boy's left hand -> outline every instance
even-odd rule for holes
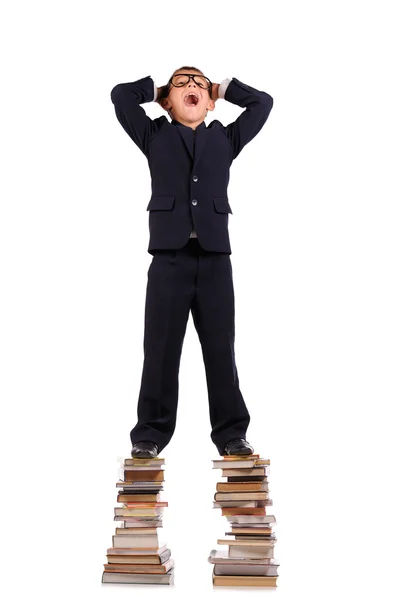
[[[215,102],[217,101],[219,97],[218,95],[219,85],[221,84],[213,83],[212,84],[211,95],[211,99],[215,101]]]

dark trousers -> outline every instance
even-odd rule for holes
[[[234,351],[235,326],[234,321],[234,292],[230,254],[204,251],[196,238],[191,238],[185,247],[178,250],[157,250],[149,267],[145,308],[144,359],[142,377],[137,409],[138,421],[130,434],[131,442],[152,441],[159,446],[159,454],[169,442],[175,430],[178,399],[178,376],[183,342],[190,310],[201,345],[207,383],[211,428],[211,438],[222,456],[226,442],[235,438],[245,438],[250,416],[240,391]],[[191,427],[195,428],[195,412],[193,410]]]

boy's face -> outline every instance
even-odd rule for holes
[[[215,104],[210,95],[211,90],[206,89],[195,82],[191,77],[189,81],[180,87],[177,87],[171,84],[167,98],[163,100],[162,105],[164,109],[169,111],[170,115],[175,119],[182,123],[194,126],[202,122],[205,118],[208,110],[214,110]],[[190,73],[197,73],[194,71],[179,70],[174,76]],[[201,78],[201,72],[197,75]]]

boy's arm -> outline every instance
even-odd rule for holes
[[[162,123],[160,119],[151,120],[140,105],[140,104],[153,101],[157,101],[158,90],[151,76],[147,76],[134,82],[117,84],[111,91],[111,100],[114,104],[116,116],[124,129],[129,136],[146,156],[148,155],[148,149],[151,140],[158,131]]]
[[[235,121],[224,127],[224,131],[232,146],[233,150],[233,160],[236,158],[246,144],[254,138],[264,125],[269,115],[273,105],[273,98],[265,92],[257,90],[245,84],[234,77],[230,79],[223,80],[218,89],[218,97],[223,98],[230,102],[246,109]]]

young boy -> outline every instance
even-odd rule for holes
[[[232,213],[227,192],[230,165],[246,144],[254,138],[266,122],[273,105],[272,97],[241,82],[237,78],[226,79],[220,84],[211,83],[199,69],[185,66],[174,72],[167,85],[158,89],[150,75],[131,83],[117,84],[110,93],[118,121],[147,158],[152,178],[152,195],[148,205],[150,238],[148,251],[153,257],[149,267],[145,306],[144,359],[137,413],[138,421],[130,434],[132,445],[131,455],[137,457],[156,457],[169,442],[175,430],[178,399],[178,377],[182,347],[190,310],[201,345],[206,374],[212,439],[220,455],[253,453],[253,447],[245,440],[250,417],[240,390],[234,351],[235,326],[234,321],[234,295],[227,216]],[[206,126],[204,120],[209,110],[213,111],[219,97],[246,109],[234,122],[226,126],[216,119]],[[152,101],[158,102],[171,118],[171,122],[164,116],[151,120],[140,105]],[[195,428],[195,409],[190,427]]]

